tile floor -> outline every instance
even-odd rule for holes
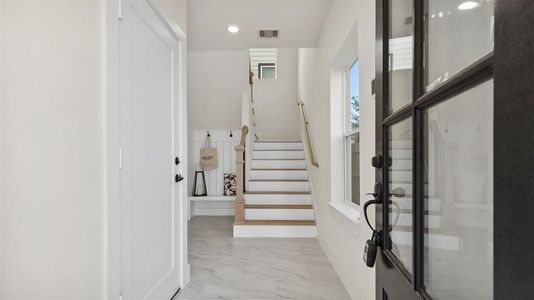
[[[233,217],[196,217],[191,220],[189,227],[189,260],[191,267],[191,282],[177,295],[176,300],[210,300],[214,299],[245,300],[295,299],[304,300],[351,300],[349,296],[329,261],[325,255],[316,239],[269,239],[265,238],[251,239],[233,239],[232,234]]]

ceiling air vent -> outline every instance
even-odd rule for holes
[[[259,38],[262,39],[269,39],[278,38],[279,36],[279,31],[277,30],[259,30]]]

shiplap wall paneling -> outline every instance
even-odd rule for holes
[[[216,169],[205,171],[206,184],[207,188],[208,196],[221,196],[224,192],[224,173],[235,173],[236,167],[235,146],[239,144],[241,134],[241,130],[237,129],[195,129],[193,132],[193,154],[195,166],[198,170],[200,158],[200,150],[204,147],[206,139],[207,133],[209,130],[211,137],[211,147],[216,148],[217,149],[219,165]],[[230,137],[230,130],[233,134],[233,137]]]

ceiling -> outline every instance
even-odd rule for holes
[[[188,49],[193,50],[237,50],[249,48],[295,48],[316,47],[324,21],[328,12],[331,0],[188,0]],[[258,35],[258,29],[279,29],[279,38],[271,40],[259,40]],[[240,30],[237,34],[231,34],[226,30],[230,24],[239,26]]]

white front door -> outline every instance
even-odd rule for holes
[[[174,191],[174,177],[175,173],[174,156],[174,133],[173,126],[175,122],[174,105],[179,85],[176,77],[178,66],[174,57],[179,51],[179,43],[169,30],[164,22],[146,1],[124,1],[120,26],[120,83],[120,138],[122,158],[121,176],[121,288],[124,299],[169,299],[179,287],[179,269],[177,255],[178,222],[180,217],[177,213],[178,200]]]

